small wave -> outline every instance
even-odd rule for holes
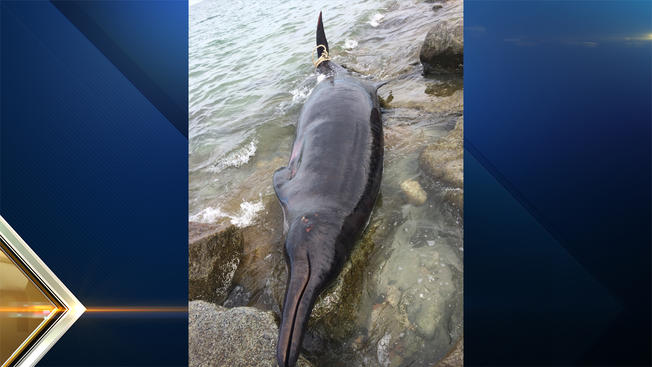
[[[297,88],[290,91],[290,92],[292,96],[292,102],[295,103],[304,101],[310,93],[311,89],[306,86],[307,87]]]
[[[380,23],[380,22],[384,17],[384,15],[379,13],[376,13],[368,23],[369,24],[373,27],[377,27]]]
[[[189,217],[189,222],[208,223],[212,223],[216,222],[220,218],[225,217],[228,215],[218,208],[209,207],[204,209],[198,213]]]
[[[240,204],[240,214],[235,216],[230,217],[232,224],[233,224],[239,227],[244,227],[248,226],[252,224],[255,218],[257,213],[261,211],[264,207],[262,200],[255,202],[249,202],[245,201]]]
[[[243,201],[240,205],[240,212],[234,215],[229,214],[221,210],[220,208],[208,207],[197,213],[189,217],[189,222],[208,223],[215,223],[221,218],[228,218],[233,225],[240,227],[246,227],[253,224],[257,214],[264,208],[264,206],[261,200],[254,202]]]
[[[249,144],[239,149],[232,152],[225,157],[219,160],[215,165],[211,171],[219,172],[226,168],[233,167],[239,167],[249,162],[250,158],[254,156],[256,152],[257,148],[257,140],[253,139]]]
[[[344,48],[348,50],[350,50],[358,46],[358,42],[354,40],[350,39],[347,39],[345,42]]]

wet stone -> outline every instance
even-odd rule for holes
[[[436,73],[457,72],[461,72],[463,68],[463,22],[459,19],[438,21],[430,30],[426,36],[420,51],[419,58],[424,68],[426,74]]]
[[[413,205],[418,206],[423,205],[427,199],[427,195],[417,180],[405,180],[400,186],[408,202]]]
[[[276,347],[278,335],[278,329],[274,313],[248,307],[226,308],[202,301],[191,301],[189,305],[189,367],[221,367],[225,366],[240,367],[276,367]],[[303,367],[313,366],[305,357],[300,356],[296,366]]]
[[[251,297],[251,293],[246,291],[242,286],[238,285],[233,288],[233,289],[224,303],[223,306],[229,308],[247,306],[248,303]]]
[[[231,282],[240,262],[243,245],[243,237],[240,229],[233,225],[215,233],[194,237],[189,244],[189,300],[204,300],[219,304],[225,301],[231,286]]]
[[[240,264],[234,276],[233,282],[239,285],[252,294],[247,305],[265,310],[271,310],[280,316],[287,276],[286,264],[284,257],[283,214],[275,195],[269,195],[262,198],[264,208],[255,225],[242,229],[243,237],[243,253]]]
[[[455,128],[442,138],[434,143],[427,146],[422,152],[419,158],[419,164],[423,171],[436,181],[443,182],[447,187],[444,193],[444,198],[462,210],[463,198],[463,119],[461,116],[457,122]]]
[[[399,366],[406,361],[414,362],[423,356],[424,350],[418,347],[422,342],[432,346],[427,351],[428,359],[434,363],[445,356],[453,346],[450,342],[458,340],[461,329],[461,316],[460,312],[461,292],[457,286],[461,280],[462,268],[461,260],[454,248],[457,237],[408,221],[400,225],[394,233],[393,242],[396,247],[376,277],[378,288],[385,296],[383,305],[373,305],[368,327],[371,337],[379,341],[388,331],[392,331],[392,343],[389,353],[390,366]],[[405,206],[404,217],[421,218],[428,208]]]

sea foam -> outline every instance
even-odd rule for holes
[[[347,39],[345,42],[344,48],[348,50],[352,50],[354,48],[358,46],[358,42],[354,40],[350,39]]]
[[[240,205],[240,211],[236,214],[232,215],[223,211],[220,207],[208,207],[189,217],[189,222],[208,223],[214,223],[223,218],[228,218],[233,225],[240,227],[247,227],[253,223],[257,215],[264,207],[261,199],[255,202],[243,201]]]
[[[250,143],[239,149],[233,151],[222,158],[215,164],[211,171],[217,172],[221,171],[226,168],[233,167],[240,167],[245,164],[255,155],[257,148],[257,140],[253,139]]]
[[[373,27],[379,27],[377,26],[381,23],[380,22],[384,17],[384,15],[379,13],[376,13],[368,23],[369,24]]]

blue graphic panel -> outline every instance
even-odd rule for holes
[[[94,44],[175,127],[186,137],[188,128],[188,70],[188,5],[186,1],[65,1],[52,0],[53,4]]]
[[[187,302],[187,140],[180,130],[188,120],[173,121],[129,74],[50,2],[4,2],[0,3],[2,44],[1,80],[0,213],[86,307],[185,306]],[[187,321],[185,313],[171,314],[118,316],[84,315],[41,361],[40,365],[187,365]],[[134,24],[134,7],[126,2],[116,2],[111,11],[112,23],[98,23],[119,47],[123,47],[114,27],[128,26],[135,35],[131,42],[144,42],[158,34],[176,35],[179,55],[187,55],[187,4],[177,13],[157,10],[158,2],[139,4],[144,21],[140,24]],[[123,52],[149,73],[148,77],[162,90],[167,90],[187,79],[187,63],[175,62],[158,64],[160,38],[155,38],[146,48],[151,58],[143,62],[143,54],[134,55],[132,45],[124,46]],[[187,83],[182,93],[170,93],[169,98],[178,102],[179,108],[186,111]]]
[[[561,2],[539,1],[468,1],[465,5],[465,211],[465,362],[469,365],[639,365],[650,366],[650,315],[651,137],[651,91],[652,3],[641,1],[589,1]]]

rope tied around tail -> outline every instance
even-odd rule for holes
[[[323,62],[331,59],[328,53],[326,46],[322,44],[321,44],[314,47],[312,52],[311,55],[312,61],[315,68],[316,68]],[[320,57],[315,61],[314,57],[315,51],[317,51],[320,47],[324,49],[323,50]]]

